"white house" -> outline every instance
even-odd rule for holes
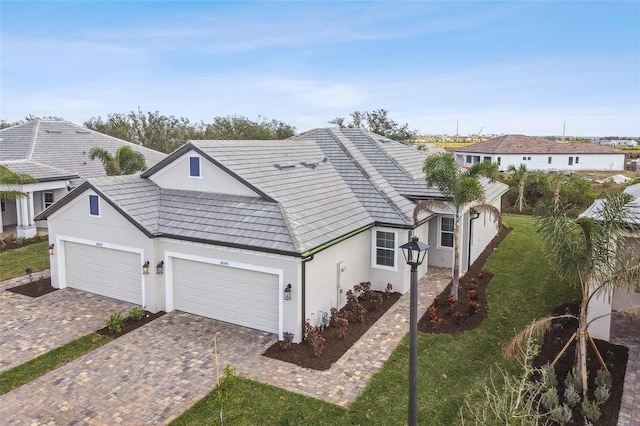
[[[370,281],[374,289],[382,290],[391,282],[395,291],[408,292],[411,274],[398,247],[415,235],[432,246],[419,274],[425,274],[429,265],[452,266],[452,216],[449,211],[422,213],[417,224],[412,219],[417,200],[431,198],[444,199],[437,189],[426,187],[422,167],[427,153],[360,129],[317,129],[283,141],[190,141],[141,175],[91,179],[37,217],[48,220],[50,241],[56,249],[51,261],[52,282],[55,287],[72,287],[139,304],[152,311],[176,309],[274,333],[293,332],[297,341],[301,338],[304,319],[319,319],[332,308],[345,305],[345,292],[360,282]],[[489,216],[466,211],[462,223],[464,252],[461,270],[474,261],[499,230]],[[499,182],[485,182],[487,201],[500,209],[500,197],[508,188]]]
[[[589,305],[588,316],[589,321],[602,315],[603,317],[592,322],[589,327],[589,331],[591,335],[599,339],[609,341],[611,329],[611,317],[607,314],[637,305],[640,305],[640,287],[630,287],[628,288],[618,288],[614,292],[608,291],[601,291],[594,296]],[[640,253],[640,184],[633,184],[624,189],[628,193],[633,197],[631,201],[628,205],[627,229],[626,248],[631,255],[637,257]],[[597,200],[581,215],[586,216],[596,216],[602,200]]]
[[[498,163],[501,171],[505,171],[512,165],[518,168],[522,163],[531,171],[560,171],[564,172],[587,171],[623,171],[625,164],[625,152],[611,147],[592,143],[570,143],[556,142],[546,139],[521,135],[507,135],[494,138],[458,149],[454,154],[457,163],[463,166],[470,166],[478,162],[483,161]]]
[[[27,123],[0,130],[0,163],[15,172],[28,174],[36,179],[38,183],[21,185],[0,186],[0,190],[17,190],[27,194],[16,201],[0,200],[0,234],[6,226],[16,225],[18,237],[33,237],[36,233],[36,227],[46,227],[46,222],[35,222],[33,217],[67,194],[70,190],[88,178],[106,176],[102,163],[98,160],[89,160],[89,151],[94,147],[99,147],[113,153],[122,145],[128,145],[145,156],[145,161],[149,167],[166,158],[165,154],[64,121],[34,120]]]

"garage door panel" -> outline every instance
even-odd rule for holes
[[[142,291],[140,255],[135,253],[69,242],[65,242],[66,278],[66,283],[69,287],[136,304],[142,305]]]
[[[183,259],[172,258],[174,291],[174,305],[175,309],[261,330],[277,333],[279,328],[279,280],[277,275],[192,261]]]

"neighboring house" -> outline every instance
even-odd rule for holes
[[[637,146],[637,141],[630,139],[598,139],[596,142],[599,144],[609,146],[618,146],[633,147]]]
[[[432,246],[419,272],[425,274],[429,265],[452,266],[453,218],[450,211],[422,213],[416,225],[412,216],[418,199],[444,199],[437,189],[426,187],[422,167],[427,153],[360,129],[317,129],[283,141],[190,141],[143,174],[89,180],[37,218],[49,221],[50,242],[56,245],[51,264],[53,286],[72,287],[143,305],[152,311],[176,309],[278,334],[291,331],[299,342],[305,318],[317,323],[333,308],[345,305],[347,291],[360,282],[370,281],[374,289],[383,290],[391,282],[395,291],[408,292],[411,274],[399,247],[415,235]],[[474,261],[499,230],[488,214],[465,211],[463,222],[461,271]],[[507,188],[503,183],[485,181],[488,202],[500,209],[500,198]],[[150,265],[150,274],[143,273],[143,264]]]
[[[456,162],[463,166],[470,166],[481,161],[497,162],[501,171],[505,171],[512,165],[517,168],[523,163],[530,171],[553,171],[570,172],[587,170],[592,171],[623,171],[625,164],[625,152],[620,150],[602,145],[590,143],[570,143],[556,142],[542,138],[519,135],[506,135],[461,148],[454,152]]]
[[[88,178],[106,176],[103,164],[98,160],[89,160],[89,151],[94,147],[99,147],[114,153],[121,145],[130,145],[137,151],[144,155],[149,168],[167,156],[165,154],[149,149],[64,121],[33,120],[27,123],[0,130],[0,163],[15,172],[30,174],[39,182],[32,184],[6,186],[2,189],[11,189],[23,192],[27,195],[15,201],[0,200],[0,234],[5,226],[16,225],[18,237],[33,237],[36,233],[36,227],[46,227],[46,222],[35,222],[33,217],[67,194],[70,190]]]
[[[594,337],[604,340],[609,341],[611,329],[611,317],[606,314],[640,304],[640,291],[637,291],[632,288],[618,288],[613,293],[609,292],[601,292],[592,299],[589,305],[588,316],[588,320],[591,320],[602,315],[607,315],[591,323],[589,329],[589,333]],[[640,254],[640,184],[635,184],[627,187],[624,192],[629,193],[633,198],[628,205],[630,214],[627,221],[628,229],[627,247],[631,249],[633,253]],[[598,208],[603,200],[597,200],[580,216],[590,216],[597,215]]]

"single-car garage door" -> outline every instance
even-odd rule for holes
[[[69,242],[65,242],[66,272],[66,285],[70,287],[89,292],[136,304],[142,305],[142,285],[140,255],[136,253]]]
[[[173,258],[174,305],[175,309],[231,323],[274,333],[279,333],[279,277],[272,274],[181,259]]]

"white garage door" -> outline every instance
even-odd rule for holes
[[[174,305],[175,309],[231,323],[274,333],[279,333],[279,280],[277,275],[181,259],[173,258]]]
[[[142,305],[142,285],[140,255],[135,253],[69,242],[65,242],[66,272],[66,280],[67,286],[89,292],[136,304]]]

